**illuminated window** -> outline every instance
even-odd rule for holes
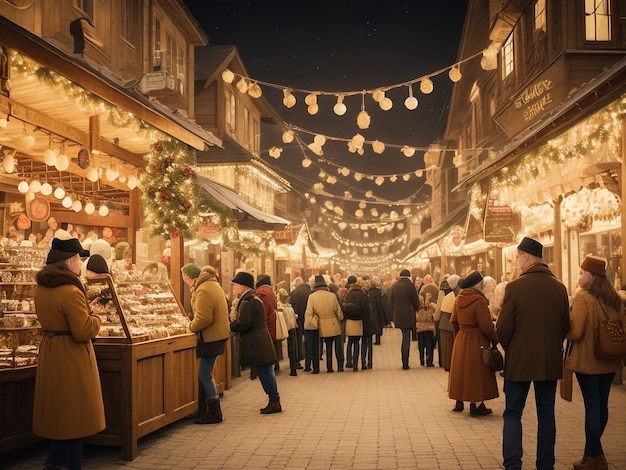
[[[585,0],[585,23],[586,41],[609,41],[612,39],[611,32],[611,5],[610,0]]]
[[[514,54],[513,33],[511,33],[504,43],[502,50],[502,62],[503,78],[507,77],[513,72],[514,68]]]
[[[535,26],[535,30],[541,30],[545,32],[547,23],[546,18],[546,4],[545,0],[539,0],[535,3],[534,10],[534,14],[535,18],[534,22]]]
[[[231,89],[226,88],[225,93],[225,121],[226,127],[233,135],[236,134],[236,99],[235,95]]]
[[[163,57],[162,53],[161,40],[161,22],[159,18],[154,18],[153,37],[153,71],[160,71],[161,69]]]

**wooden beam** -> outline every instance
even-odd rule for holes
[[[126,228],[130,227],[130,216],[119,214],[111,210],[106,217],[99,216],[97,212],[91,215],[86,214],[84,211],[79,213],[69,210],[67,211],[51,211],[50,216],[54,217],[59,223],[64,222],[68,222],[76,225],[97,226],[102,227],[107,226],[119,228]]]

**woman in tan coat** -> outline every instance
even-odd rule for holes
[[[101,322],[99,317],[90,313],[91,309],[87,301],[84,288],[78,277],[81,271],[81,258],[89,255],[82,248],[79,241],[62,229],[56,233],[44,268],[37,273],[36,279],[35,302],[37,315],[42,327],[42,340],[39,352],[34,395],[33,430],[38,436],[52,440],[44,468],[56,468],[81,469],[82,438],[98,433],[105,428],[105,417],[100,378],[94,350],[91,340],[98,334]]]
[[[451,323],[455,332],[449,379],[449,397],[457,401],[454,411],[463,411],[463,401],[470,402],[470,416],[481,416],[490,414],[492,411],[484,405],[484,400],[493,399],[499,397],[495,374],[490,368],[482,363],[482,354],[481,347],[489,347],[490,343],[497,344],[497,338],[487,301],[482,292],[482,275],[477,271],[473,271],[460,282],[461,290],[456,298],[451,317]],[[476,406],[479,401],[481,405]]]
[[[565,369],[575,372],[583,397],[585,408],[585,448],[582,460],[573,465],[575,470],[592,469],[607,469],[608,465],[603,452],[601,438],[608,421],[608,399],[615,372],[623,369],[622,359],[602,360],[595,357],[594,350],[594,331],[601,319],[624,320],[624,310],[619,296],[606,276],[606,258],[587,256],[581,264],[579,282],[580,289],[575,293],[570,314],[570,330],[567,336],[569,344],[565,359]]]
[[[200,357],[200,363],[198,377],[203,389],[206,400],[203,408],[201,403],[199,403],[198,415],[195,421],[198,424],[213,424],[222,422],[222,416],[219,397],[212,374],[217,356],[224,354],[225,344],[230,335],[230,329],[228,316],[229,312],[225,294],[219,282],[217,272],[212,266],[205,266],[201,270],[199,275],[195,281],[191,299],[193,319],[190,325],[190,330],[197,334],[198,340],[196,351],[197,357]]]

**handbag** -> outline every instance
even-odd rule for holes
[[[594,353],[597,358],[603,360],[610,360],[621,359],[626,356],[626,337],[622,320],[609,320],[608,315],[603,305],[600,304],[607,320],[602,320],[598,319],[598,325],[594,331]]]
[[[481,346],[482,362],[485,366],[489,367],[491,370],[495,372],[503,370],[504,366],[504,360],[502,354],[499,349],[495,346],[487,347]]]
[[[283,312],[280,310],[276,310],[276,341],[280,341],[286,339],[289,335],[287,325],[284,316]]]
[[[196,351],[196,357],[207,357],[218,356],[224,354],[225,346],[227,339],[216,341],[204,343],[199,336],[197,340]]]
[[[307,330],[318,330],[319,328],[319,319],[318,315],[314,314],[310,316],[306,315],[305,314],[304,329]]]

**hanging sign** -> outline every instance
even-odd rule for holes
[[[302,227],[302,223],[297,225],[291,225],[280,231],[273,231],[273,237],[276,244],[286,244],[293,245],[296,241]]]
[[[489,197],[487,209],[485,212],[484,235],[483,239],[487,242],[513,242],[515,238],[514,225],[514,216],[512,208],[507,205],[500,205],[494,197]]]

